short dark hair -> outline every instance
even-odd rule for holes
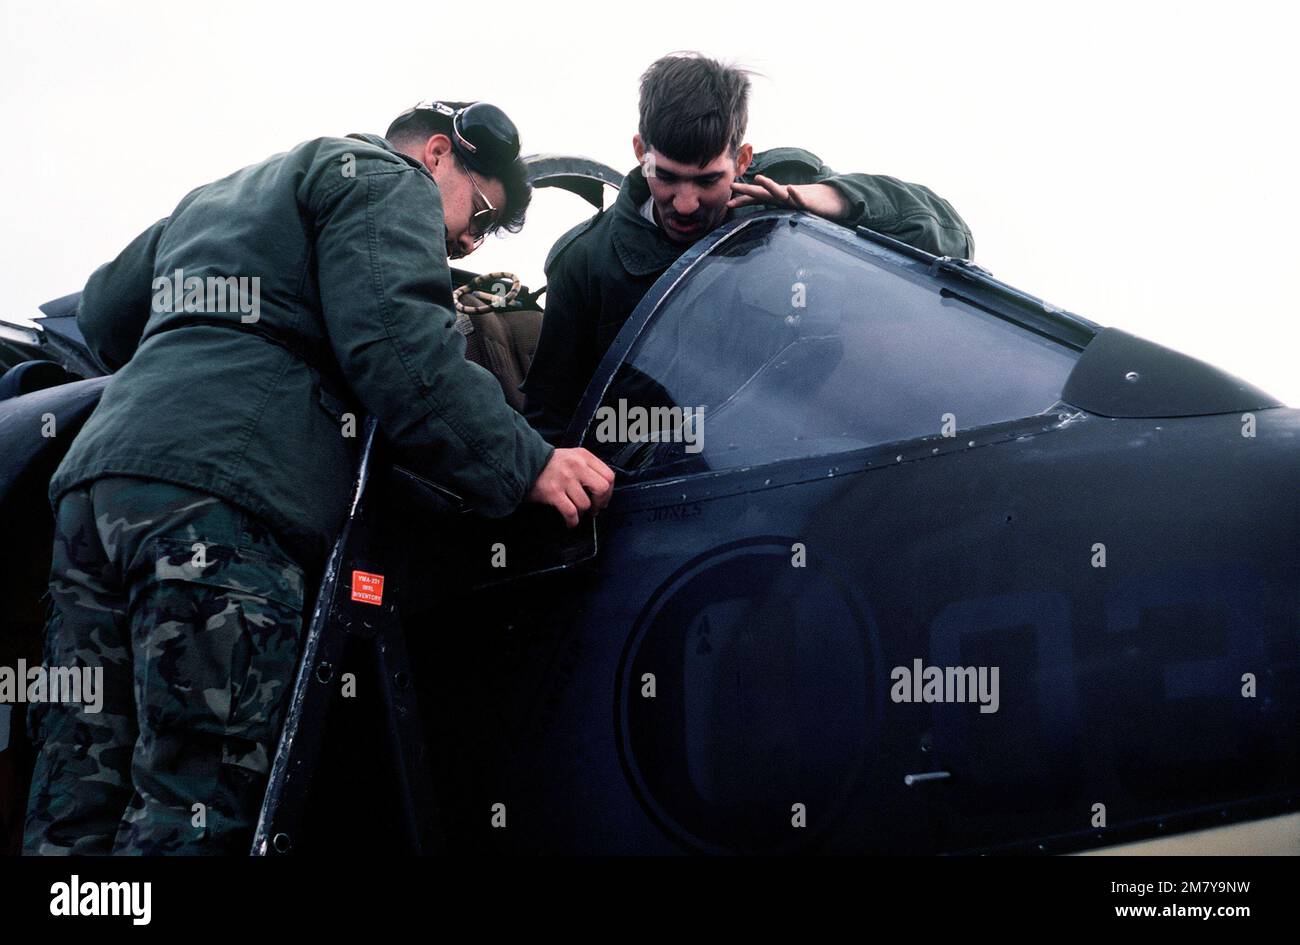
[[[640,79],[639,132],[644,144],[674,160],[704,166],[725,150],[734,156],[743,144],[748,119],[749,70],[717,61],[693,52],[669,54],[652,63]]]
[[[501,209],[493,231],[505,230],[516,234],[522,229],[532,193],[525,165],[518,158],[505,168],[489,170],[475,166],[470,159],[454,154],[458,165],[484,177],[489,177],[500,181],[505,192],[505,205]],[[420,147],[434,134],[452,135],[451,117],[430,108],[418,108],[399,115],[390,125],[384,137],[397,147]],[[467,102],[444,102],[457,111],[473,103]]]

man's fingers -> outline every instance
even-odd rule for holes
[[[570,501],[576,508],[579,515],[589,510],[592,504],[591,496],[587,492],[580,478],[572,478],[565,484],[565,492]]]
[[[568,528],[573,528],[577,526],[579,519],[579,514],[576,507],[566,494],[561,493],[554,498],[550,503],[563,517]]]
[[[728,203],[729,207],[741,206],[753,203],[804,208],[804,204],[795,196],[793,187],[781,184],[763,175],[756,175],[754,184],[739,182],[732,182],[733,191],[736,195]]]
[[[587,467],[593,470],[610,484],[614,483],[615,477],[615,473],[609,466],[593,454],[588,453]]]
[[[608,502],[612,493],[612,481],[607,479],[595,470],[587,470],[580,477],[581,486],[589,493],[597,510],[603,508]]]
[[[781,203],[789,203],[789,188],[763,175],[756,175],[755,180],[774,198]]]
[[[731,186],[737,197],[732,199],[743,198],[749,198],[752,201],[768,202],[771,198],[770,192],[765,188],[759,185],[740,182],[733,182]]]
[[[575,468],[575,475],[581,475],[581,470],[586,469],[592,471],[611,484],[615,478],[615,472],[597,456],[584,448],[577,448],[576,454],[580,462]]]
[[[567,448],[556,450],[528,494],[529,500],[553,506],[564,518],[567,526],[571,528],[577,525],[581,514],[594,507],[598,510],[606,504],[611,496],[615,473],[604,462],[584,448]]]

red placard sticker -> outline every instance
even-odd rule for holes
[[[384,579],[383,575],[354,570],[352,574],[351,593],[352,600],[381,605]]]

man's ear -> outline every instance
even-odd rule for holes
[[[443,134],[435,134],[426,140],[421,157],[424,163],[431,173],[443,162],[450,160],[452,155],[452,143],[450,138]]]
[[[634,153],[638,164],[641,164],[646,151],[644,143],[639,133],[635,133],[632,140]]]
[[[740,177],[744,175],[752,162],[753,156],[753,149],[750,144],[746,143],[742,145],[737,154],[736,161],[736,169],[735,176]]]

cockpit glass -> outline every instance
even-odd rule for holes
[[[1078,352],[957,297],[940,282],[783,217],[758,221],[732,235],[696,265],[664,300],[621,364],[586,432],[583,444],[624,473],[660,469],[673,473],[728,468],[847,451],[939,433],[945,427],[962,430],[1038,414],[1057,401]]]

